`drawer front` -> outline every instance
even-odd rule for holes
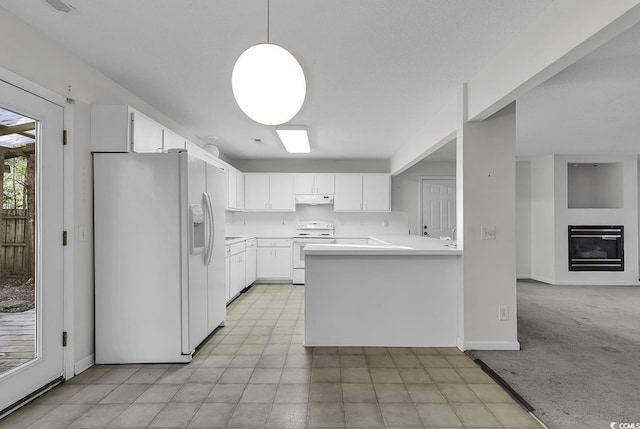
[[[292,243],[292,239],[274,238],[273,239],[267,238],[258,238],[257,243],[258,247],[290,247]]]
[[[232,255],[241,252],[245,251],[245,243],[243,242],[238,242],[240,243],[235,243],[228,246],[226,246],[230,248],[230,254]]]

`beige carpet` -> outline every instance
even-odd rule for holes
[[[513,387],[518,393],[536,409],[535,413],[550,429],[597,428],[609,428],[611,422],[640,422],[640,287],[592,286],[553,286],[530,281],[520,281],[518,285],[518,330],[522,351],[472,351],[471,355],[482,360]]]

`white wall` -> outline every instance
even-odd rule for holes
[[[237,160],[232,160],[232,164],[237,168],[243,172],[278,172],[301,173],[389,173],[389,160],[383,159],[306,159],[302,158],[293,160],[289,159],[269,159],[249,160],[245,159]]]
[[[94,324],[93,313],[93,259],[91,238],[86,242],[80,242],[76,239],[79,226],[86,226],[89,238],[93,237],[92,222],[92,172],[89,148],[90,125],[89,104],[96,103],[128,104],[193,141],[199,141],[174,121],[70,53],[4,9],[0,7],[0,40],[4,40],[0,62],[0,66],[55,93],[66,96],[70,84],[72,89],[71,96],[77,101],[73,108],[73,128],[69,130],[73,147],[73,166],[65,166],[66,173],[73,173],[75,180],[73,188],[75,224],[68,234],[74,249],[73,265],[74,327],[65,326],[71,336],[70,342],[74,347],[76,369],[81,370],[92,363],[94,342],[93,337]]]
[[[347,236],[361,236],[395,234],[407,234],[407,218],[403,212],[394,211],[389,213],[356,213],[334,212],[332,206],[302,206],[298,205],[296,211],[291,213],[235,212],[231,214],[227,212],[227,235],[232,236],[286,236],[290,237],[295,234],[296,224],[301,221],[310,220],[322,220],[334,222],[336,235]]]
[[[638,228],[637,224],[638,214],[637,159],[635,155],[629,156],[594,155],[555,155],[555,199],[556,203],[555,216],[556,225],[555,246],[555,275],[553,284],[639,284],[638,259]],[[624,244],[625,270],[621,272],[595,272],[577,271],[569,272],[568,267],[568,225],[581,225],[624,225]],[[567,165],[574,163],[620,163],[622,167],[622,180],[623,208],[599,208],[595,209],[579,208],[568,209],[568,196]]]
[[[422,230],[420,223],[420,176],[451,176],[455,179],[456,169],[455,161],[432,161],[427,158],[398,175],[392,177],[392,210],[405,213],[408,220],[409,234],[420,235]]]
[[[548,283],[560,285],[581,284],[595,284],[608,285],[612,284],[633,285],[638,284],[639,269],[638,210],[638,163],[636,155],[626,156],[600,155],[549,155],[531,160],[531,224],[532,278]],[[606,271],[598,272],[568,270],[568,225],[625,225],[624,245],[625,270],[621,272]],[[622,204],[622,208],[569,208],[568,165],[575,164],[595,164],[617,163],[617,167],[612,169],[610,177],[604,181],[606,186],[611,186],[616,181],[620,188],[613,192],[615,198],[614,205]],[[592,182],[601,174],[589,175],[588,181],[592,183],[589,189],[581,185],[572,187],[571,190],[586,193],[585,200],[592,198],[592,192],[602,188],[602,183]]]
[[[516,164],[516,274],[517,278],[530,278],[531,274],[531,165],[530,161],[517,161]]]
[[[531,278],[545,282],[550,282],[554,279],[555,255],[555,237],[556,233],[555,212],[554,181],[554,164],[555,160],[553,155],[535,158],[531,162]]]
[[[517,333],[515,231],[515,180],[516,107],[513,103],[482,122],[470,122],[466,120],[467,100],[464,88],[461,93],[460,120],[457,137],[457,217],[461,232],[458,237],[459,246],[464,250],[461,259],[461,283],[459,297],[462,311],[459,322],[459,341],[464,349],[518,349]],[[482,226],[495,228],[495,240],[481,240],[481,230]],[[507,306],[509,314],[508,320],[498,320],[499,306]]]

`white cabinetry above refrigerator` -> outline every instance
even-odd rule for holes
[[[93,104],[91,108],[91,152],[121,152],[154,153],[163,152],[163,135],[164,127],[128,105],[109,105]]]

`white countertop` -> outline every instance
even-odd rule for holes
[[[412,235],[379,235],[367,237],[386,243],[381,245],[359,244],[309,244],[305,246],[305,254],[310,256],[313,255],[390,255],[394,256],[405,255],[462,255],[462,250],[449,246],[450,241],[427,237]]]
[[[449,246],[450,241],[427,237],[405,234],[407,235],[377,235],[373,236],[351,235],[336,235],[335,239],[354,238],[367,238],[376,240],[382,242],[382,244],[307,244],[305,247],[305,253],[309,255],[462,255],[462,250]],[[225,245],[229,245],[237,243],[253,238],[283,238],[292,239],[292,236],[282,236],[268,235],[266,236],[243,236],[225,240]]]

